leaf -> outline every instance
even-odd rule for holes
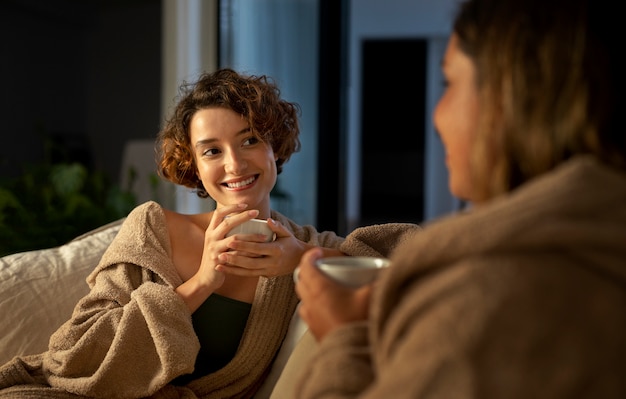
[[[78,163],[73,163],[71,164],[62,164],[54,165],[50,173],[50,181],[52,184],[56,193],[62,197],[67,197],[72,194],[80,192],[84,185],[88,173],[85,167]]]

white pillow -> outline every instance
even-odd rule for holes
[[[124,220],[120,219],[91,231],[78,237],[66,244],[58,247],[12,254],[0,258],[0,335],[0,364],[4,364],[16,355],[36,354],[47,350],[49,337],[62,323],[69,319],[78,300],[89,291],[85,278],[95,267],[106,249],[117,233]]]

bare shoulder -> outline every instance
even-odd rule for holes
[[[189,245],[193,246],[203,242],[205,231],[208,225],[208,221],[211,215],[210,213],[196,214],[183,214],[167,209],[163,209],[168,232],[174,250],[178,249],[189,250]]]
[[[198,228],[205,231],[206,229],[212,213],[194,214],[184,214],[163,208],[163,212],[165,217],[166,222],[168,225],[168,230],[172,231],[187,230],[190,228]]]

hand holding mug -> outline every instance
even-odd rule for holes
[[[380,258],[341,257],[323,258],[321,249],[316,248],[306,252],[302,257],[300,262],[294,273],[294,279],[296,283],[296,292],[301,299],[299,314],[308,326],[316,339],[321,340],[326,334],[347,323],[368,319],[369,301],[373,278],[378,272],[388,265],[388,260]],[[350,277],[351,272],[345,269],[351,269],[354,275]],[[368,278],[363,279],[363,275],[368,275]],[[342,282],[337,280],[343,278]]]

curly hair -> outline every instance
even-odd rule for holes
[[[274,80],[265,75],[256,76],[240,74],[231,69],[225,68],[212,73],[203,73],[195,83],[184,82],[180,87],[179,100],[171,117],[167,119],[157,138],[157,170],[159,175],[172,182],[196,190],[198,197],[207,198],[208,194],[196,173],[196,166],[190,139],[190,125],[193,117],[197,111],[212,107],[218,107],[232,110],[246,119],[252,131],[261,140],[270,144],[277,158],[276,162],[277,174],[281,174],[284,163],[288,161],[292,154],[300,150],[298,117],[301,109],[298,104],[281,99],[279,89]]]

